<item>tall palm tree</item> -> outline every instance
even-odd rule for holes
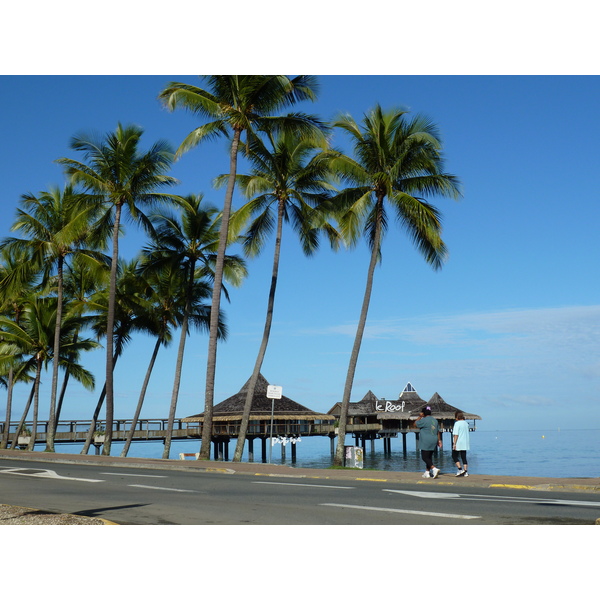
[[[208,288],[207,281],[214,279],[214,266],[218,244],[220,223],[220,215],[215,207],[204,204],[202,194],[188,196],[178,200],[179,214],[163,212],[152,215],[151,219],[155,226],[155,232],[151,237],[153,243],[144,249],[145,261],[144,271],[162,270],[166,267],[170,270],[178,270],[182,275],[181,282],[184,291],[180,338],[163,457],[169,458],[175,412],[178,399],[185,345],[190,325],[209,330],[210,324],[210,308],[201,304]],[[223,275],[226,280],[234,285],[240,285],[247,273],[243,259],[236,256],[224,255]],[[222,315],[219,319],[218,337],[224,340],[226,332]]]
[[[35,270],[44,272],[46,282],[54,270],[56,274],[57,307],[54,339],[52,380],[50,394],[50,404],[46,451],[54,451],[55,419],[60,354],[61,326],[63,315],[63,270],[69,257],[80,252],[87,252],[83,247],[96,207],[82,203],[82,195],[75,192],[71,186],[67,185],[62,192],[57,186],[36,196],[30,193],[21,196],[21,207],[17,211],[17,217],[11,229],[24,235],[26,239],[7,238],[1,243],[0,247],[12,247],[18,249],[29,249],[31,258],[28,264]]]
[[[344,447],[348,409],[357,362],[366,322],[372,289],[375,268],[381,257],[381,246],[388,222],[387,212],[390,210],[428,263],[435,269],[441,268],[448,252],[441,236],[442,228],[439,211],[424,198],[437,195],[456,199],[460,197],[459,183],[456,177],[443,171],[442,146],[437,128],[430,120],[423,116],[408,117],[406,111],[396,109],[384,111],[377,104],[363,119],[361,128],[349,114],[341,117],[332,124],[348,133],[353,143],[354,159],[339,152],[330,152],[327,157],[331,167],[350,186],[340,192],[336,199],[340,211],[338,216],[342,234],[353,245],[363,233],[371,251],[363,302],[345,383],[339,425],[339,433],[334,464],[340,467],[343,463]]]
[[[255,389],[266,352],[271,330],[279,269],[282,237],[284,223],[288,223],[298,236],[304,253],[309,256],[318,248],[319,232],[326,231],[333,246],[338,244],[337,232],[332,228],[319,209],[333,188],[328,181],[329,173],[325,162],[312,160],[317,150],[327,150],[327,142],[324,136],[315,136],[311,139],[296,133],[281,132],[276,138],[270,133],[266,133],[267,145],[257,140],[252,143],[249,158],[254,167],[250,175],[240,175],[237,179],[244,193],[252,199],[232,216],[232,230],[236,232],[240,225],[251,219],[244,242],[244,250],[249,257],[259,255],[269,235],[275,230],[272,271],[265,322],[262,339],[247,390],[241,424],[233,460],[241,462]]]
[[[176,179],[166,175],[172,163],[173,155],[169,145],[163,141],[156,142],[147,152],[141,151],[139,145],[143,131],[139,126],[118,124],[116,131],[98,139],[88,135],[79,135],[72,138],[71,149],[82,153],[86,163],[63,157],[56,162],[64,166],[73,183],[79,183],[90,194],[89,198],[104,210],[94,234],[98,244],[110,237],[112,241],[112,250],[106,333],[106,439],[102,454],[110,455],[114,409],[113,368],[114,353],[113,342],[113,330],[115,321],[116,283],[119,252],[119,236],[123,208],[128,209],[129,215],[143,224],[148,225],[142,209],[173,198],[160,190],[178,183]]]
[[[204,141],[223,135],[231,137],[229,174],[222,213],[216,262],[211,311],[206,378],[204,421],[199,459],[209,459],[212,434],[214,389],[219,314],[225,252],[228,241],[229,224],[237,167],[238,152],[244,132],[247,139],[251,139],[257,130],[278,129],[288,127],[310,129],[316,124],[313,119],[300,113],[283,117],[275,116],[278,111],[299,101],[316,99],[317,86],[315,78],[310,76],[299,76],[292,78],[281,75],[268,76],[262,75],[215,75],[203,77],[208,84],[208,90],[184,83],[170,82],[158,96],[170,110],[181,107],[210,121],[193,130],[184,140],[177,151],[177,157]]]

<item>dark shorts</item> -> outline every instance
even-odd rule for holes
[[[464,464],[468,464],[467,461],[467,451],[465,450],[452,450],[452,458],[455,463],[460,461],[464,466]]]

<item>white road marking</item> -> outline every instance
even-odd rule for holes
[[[454,493],[435,492],[413,491],[395,490],[389,489],[385,489],[382,491],[387,492],[400,493],[402,494],[414,496],[427,499],[442,499],[459,498],[461,495]]]
[[[144,474],[121,473],[112,473],[106,472],[108,473],[102,473],[100,474],[107,475],[123,476],[132,477],[138,477],[157,478],[167,478],[167,476],[150,475]]]
[[[480,516],[466,515],[421,511],[417,511],[391,508],[375,507],[341,504],[329,503],[325,503],[320,506],[326,506],[373,511],[386,512],[415,515],[448,518],[469,520],[472,519],[477,519],[481,518]]]
[[[258,484],[277,485],[295,486],[306,487],[328,488],[339,489],[355,489],[354,487],[338,486],[330,485],[314,484],[294,483],[280,482],[258,481],[253,482]]]
[[[195,490],[179,489],[163,487],[151,486],[131,484],[127,487],[133,487],[149,489],[167,491],[171,492],[192,493],[201,493]]]
[[[89,482],[103,482],[103,480],[70,477],[58,475],[55,471],[49,470],[32,469],[22,468],[10,468],[6,469],[2,468],[0,471],[1,474],[14,474],[24,476],[43,478]]]
[[[500,496],[469,494],[446,493],[428,492],[408,491],[402,490],[384,489],[383,491],[420,497],[426,499],[449,499],[474,500],[496,502],[529,503],[538,503],[577,506],[581,506],[600,507],[600,502],[584,501],[565,499],[520,497]]]

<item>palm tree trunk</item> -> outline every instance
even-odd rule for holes
[[[34,450],[35,441],[37,433],[37,429],[39,408],[39,393],[42,365],[42,360],[38,356],[37,361],[36,376],[34,386],[33,409],[33,420],[31,434],[31,438],[27,448],[29,452]]]
[[[126,457],[128,453],[142,408],[150,378],[156,359],[159,350],[163,340],[159,338],[156,343],[151,358],[139,397],[135,413],[133,418],[131,427],[127,435],[124,447],[121,453],[121,457]]]
[[[86,438],[85,442],[80,454],[87,454],[90,446],[92,442],[96,428],[98,417],[106,396],[106,383],[105,383],[95,409],[89,429]],[[113,360],[113,370],[116,366],[118,356],[115,356]]]
[[[12,408],[12,402],[14,383],[14,371],[12,367],[10,367],[9,374],[7,394],[7,399],[5,421],[5,430],[0,448],[5,450],[8,446],[9,433]],[[15,323],[19,325],[20,317],[20,311],[15,304]],[[11,447],[14,448],[16,440],[16,435],[15,440]],[[20,428],[24,422],[24,418],[19,427]]]
[[[379,254],[381,242],[381,212],[379,209],[374,236],[374,240],[368,272],[365,290],[360,317],[350,359],[344,390],[339,421],[338,436],[338,440],[335,457],[333,462],[334,466],[343,466],[344,460],[344,449],[347,425],[348,410],[357,363],[365,327],[366,323],[372,290],[374,274],[375,268],[379,259]]]
[[[87,454],[93,439],[101,408],[103,406],[106,394],[106,383],[105,383],[102,390],[93,415],[90,426],[87,433],[86,438],[80,454]],[[106,429],[105,434],[106,436]]]
[[[168,459],[171,445],[173,426],[178,398],[182,369],[183,359],[188,328],[189,316],[191,309],[191,302],[193,290],[195,265],[195,261],[191,260],[188,266],[186,302],[182,322],[181,333],[178,351],[174,382],[168,420],[167,432],[165,438],[163,453],[163,459]]]
[[[113,354],[114,339],[113,339],[115,316],[116,292],[116,283],[118,260],[118,243],[119,229],[122,207],[122,203],[117,203],[115,213],[115,220],[114,224],[112,246],[113,244],[110,276],[107,318],[106,349],[106,410],[105,441],[103,447],[103,455],[109,456],[111,451],[114,411]]]
[[[235,129],[230,152],[230,171],[223,208],[215,270],[211,308],[205,395],[205,405],[201,447],[199,455],[199,460],[208,460],[210,456],[210,444],[212,437],[214,390],[216,367],[218,329],[219,323],[220,303],[225,253],[228,239],[229,222],[237,169],[237,159],[241,130]]]
[[[167,430],[165,438],[162,459],[169,459],[172,436],[175,415],[182,370],[182,365],[188,326],[188,317],[186,313],[183,319],[175,372],[174,382],[168,420]]]
[[[18,426],[11,446],[11,450],[17,447],[18,439],[18,435],[24,425],[30,408],[32,403],[35,391],[35,384],[34,384],[29,395],[28,399]]]
[[[257,381],[261,370],[269,339],[273,316],[274,303],[278,277],[278,272],[280,259],[283,219],[284,204],[283,200],[279,200],[277,228],[274,253],[272,273],[265,324],[261,343],[247,392],[241,424],[233,459],[234,463],[241,461],[249,423],[251,408]]]
[[[62,319],[63,307],[63,256],[58,256],[57,273],[58,284],[57,299],[57,307],[53,349],[53,367],[50,404],[49,421],[49,426],[47,434],[46,447],[46,452],[54,452],[54,441],[56,426],[56,421],[55,417],[58,382],[58,373],[60,357],[60,343]]]
[[[54,422],[55,432],[56,434],[56,431],[62,410],[63,403],[70,376],[69,372],[66,372],[62,384],[60,394],[58,395],[58,399],[56,413]]]
[[[7,394],[6,412],[5,419],[5,425],[1,443],[0,445],[0,449],[6,449],[8,445],[9,434],[11,414],[12,410],[12,401],[14,381],[14,374],[12,366],[9,371],[8,379]]]
[[[67,369],[64,377],[62,385],[60,394],[59,394],[54,422],[54,430],[56,434],[56,431],[62,410],[63,403],[70,376],[68,369]],[[78,339],[78,333],[75,333],[73,337],[73,343],[75,344]]]

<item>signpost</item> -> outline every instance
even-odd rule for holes
[[[274,409],[274,399],[281,399],[282,395],[282,387],[274,385],[268,385],[267,390],[267,397],[272,399],[271,417],[270,434],[269,463],[270,465],[272,462],[273,433]]]

